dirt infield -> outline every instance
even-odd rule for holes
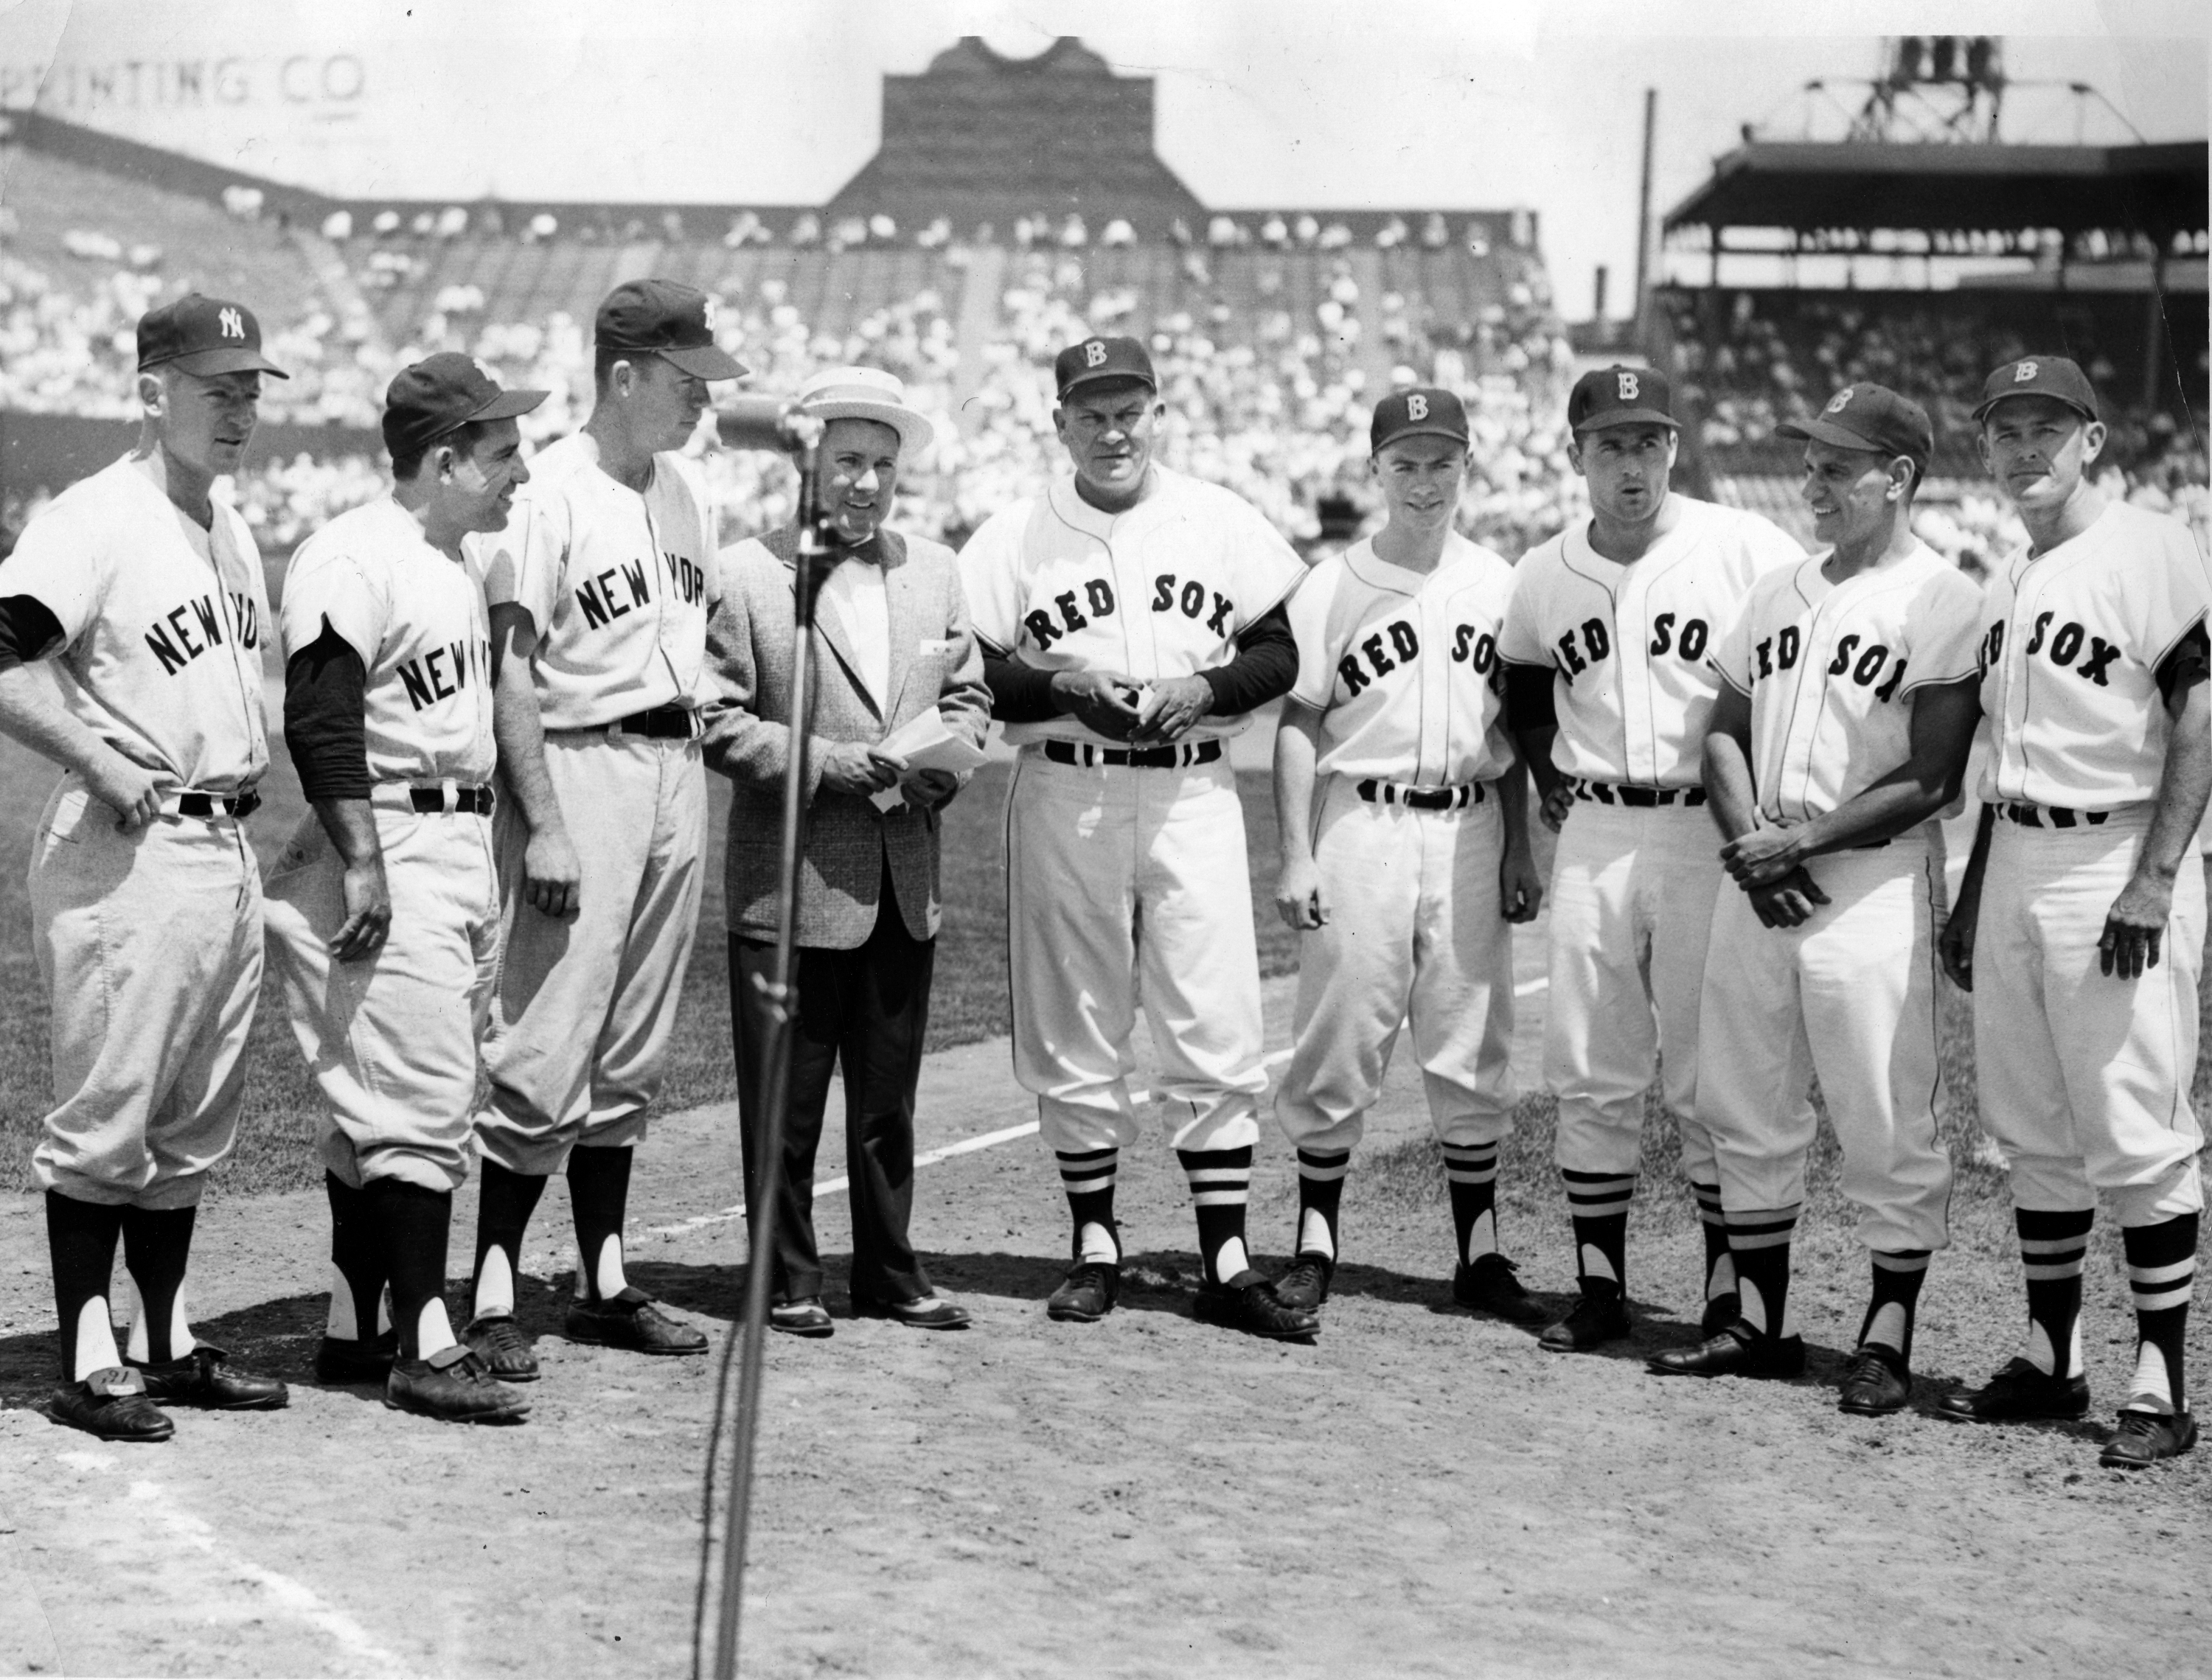
[[[2131,1480],[2094,1465],[2130,1352],[2124,1283],[2101,1228],[2085,1326],[2100,1411],[2084,1426],[1977,1430],[1927,1415],[1942,1386],[1980,1376],[2010,1353],[2021,1313],[2001,1190],[1985,1169],[1966,1173],[1958,1250],[1938,1259],[1922,1324],[1916,1410],[1881,1422],[1844,1418],[1831,1390],[1861,1303],[1862,1264],[1823,1174],[1816,1182],[1801,1299],[1814,1368],[1796,1384],[1664,1382],[1643,1373],[1642,1353],[1688,1337],[1697,1241],[1661,1149],[1635,1217],[1631,1289],[1641,1309],[1635,1345],[1612,1356],[1547,1356],[1527,1334],[1448,1307],[1449,1224],[1412,1082],[1401,1068],[1346,1193],[1346,1258],[1316,1346],[1275,1348],[1194,1323],[1196,1267],[1182,1185],[1164,1147],[1133,1150],[1121,1180],[1132,1281],[1121,1310],[1097,1326],[1051,1325],[1042,1313],[1066,1242],[1056,1180],[1033,1137],[952,1157],[923,1171],[915,1228],[937,1279],[975,1311],[973,1331],[939,1337],[843,1316],[830,1342],[771,1340],[744,1673],[766,1675],[1961,1674],[2168,1671],[2211,1629],[2212,1452]],[[556,1184],[533,1229],[522,1313],[547,1368],[527,1426],[501,1431],[442,1428],[386,1412],[371,1391],[317,1388],[307,1371],[323,1311],[325,1210],[314,1195],[210,1199],[192,1285],[204,1333],[296,1384],[289,1412],[179,1416],[178,1438],[159,1447],[105,1446],[40,1416],[54,1361],[41,1218],[28,1198],[0,1208],[0,1672],[674,1677],[686,1671],[712,1362],[652,1361],[568,1343],[557,1334],[566,1201]],[[721,1338],[742,1289],[735,1160],[725,1109],[672,1117],[641,1152],[632,1223],[635,1276]],[[1030,1116],[994,1042],[933,1058],[925,1089],[925,1148],[1017,1125]],[[1540,1104],[1510,1152],[1504,1233],[1533,1288],[1556,1295],[1571,1283]],[[1255,1178],[1254,1232],[1265,1265],[1279,1262],[1294,1202],[1289,1152],[1268,1136]],[[821,1222],[834,1278],[848,1239],[842,1198],[826,1198]],[[1270,984],[1271,1044],[1280,1045],[1286,986]],[[463,1276],[468,1194],[451,1267]]]

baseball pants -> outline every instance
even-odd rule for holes
[[[135,834],[118,831],[115,814],[70,775],[55,789],[40,821],[27,875],[34,957],[51,1002],[50,1044],[55,1104],[32,1159],[38,1184],[81,1202],[167,1210],[198,1204],[208,1171],[232,1149],[243,1090],[243,1057],[263,975],[263,902],[257,862],[241,825],[233,818],[161,817]]]
[[[2098,944],[2110,907],[2130,878],[2150,822],[2147,804],[2114,813],[2103,825],[2064,830],[1996,822],[1984,882],[1974,945],[1973,1021],[1981,1122],[2006,1158],[2016,1207],[2047,1212],[2094,1209],[2100,1191],[2112,1198],[2122,1225],[2154,1224],[2203,1206],[2197,1155],[2203,1137],[2188,1096],[2198,1052],[2198,990],[2207,923],[2204,874],[2192,856],[2178,874],[2159,962],[2132,982],[2100,973]]]
[[[1817,857],[1807,869],[1831,901],[1796,928],[1763,927],[1746,895],[1728,882],[1717,896],[1702,998],[1696,1113],[1711,1135],[1723,1208],[1758,1211],[1797,1206],[1805,1199],[1805,1164],[1816,1121],[1802,1099],[1816,1073],[1843,1157],[1842,1190],[1859,1210],[1858,1236],[1872,1252],[1945,1248],[1953,1165],[1937,1135],[1935,1101],[1938,1087],[1933,936],[1942,899],[1942,863],[1922,829],[1880,848]]]
[[[1682,1170],[1692,1182],[1712,1182],[1712,1147],[1696,1111],[1699,1000],[1714,904],[1723,880],[1717,830],[1704,806],[1631,807],[1577,801],[1560,833],[1550,895],[1549,973],[1543,1060],[1546,1081],[1558,1101],[1556,1163],[1566,1172],[1618,1175],[1638,1171],[1644,1096],[1657,1063],[1664,1100],[1678,1126]]]
[[[1011,984],[1016,1077],[1037,1097],[1042,1142],[1057,1153],[1078,1153],[1133,1143],[1142,1130],[1127,1082],[1136,1067],[1130,1042],[1140,1000],[1159,1065],[1156,1092],[1177,1150],[1218,1150],[1247,1147],[1257,1141],[1256,1101],[1265,1090],[1260,986],[1242,810],[1227,759],[1177,769],[1060,765],[1024,749],[1010,785],[1007,820]]]
[[[514,800],[501,801],[493,820],[505,935],[499,987],[484,1053],[490,1084],[474,1125],[483,1155],[515,1173],[540,1177],[560,1170],[574,1146],[631,1147],[646,1135],[647,1109],[658,1093],[695,936],[702,887],[707,828],[706,780],[696,743],[592,731],[548,733],[544,765],[580,864],[577,907],[565,918],[546,916],[522,898],[529,829]]]
[[[1349,781],[1335,777],[1322,799],[1314,846],[1330,919],[1302,935],[1291,1062],[1275,1100],[1276,1118],[1292,1145],[1322,1151],[1351,1150],[1363,1137],[1364,1113],[1378,1100],[1401,1026],[1409,1018],[1436,1137],[1455,1146],[1495,1143],[1510,1131],[1516,1093],[1510,1065],[1514,1013],[1510,926],[1499,913],[1498,872],[1504,839],[1495,792],[1462,810],[1425,810],[1362,801]]]
[[[489,819],[474,814],[418,813],[388,807],[380,796],[374,811],[392,911],[387,939],[368,960],[340,964],[328,944],[345,919],[341,861],[315,817],[308,817],[269,877],[268,920],[293,1030],[327,1106],[318,1149],[325,1169],[353,1187],[387,1176],[438,1192],[454,1190],[466,1177],[483,1035],[487,1028],[498,973],[499,905]]]

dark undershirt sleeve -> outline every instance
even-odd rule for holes
[[[985,681],[993,696],[992,718],[1005,723],[1042,722],[1060,715],[1051,696],[1052,672],[1029,665],[1010,656],[994,654],[985,649],[983,656]]]
[[[1213,715],[1239,716],[1289,692],[1297,679],[1298,655],[1285,608],[1279,604],[1249,626],[1237,639],[1237,653],[1228,664],[1199,673],[1213,690]]]
[[[1554,670],[1547,667],[1510,664],[1506,668],[1506,723],[1509,731],[1516,734],[1556,725]]]
[[[284,735],[306,797],[311,800],[368,798],[372,785],[367,766],[363,717],[366,673],[359,653],[325,622],[316,641],[294,656],[285,667]]]
[[[2194,682],[2206,680],[2212,673],[2212,637],[2208,637],[2207,627],[2201,620],[2171,649],[2154,673],[2164,697],[2170,705],[2178,691]]]
[[[0,597],[0,671],[47,658],[63,640],[63,628],[47,607],[34,596],[19,595]]]

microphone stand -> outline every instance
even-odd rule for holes
[[[768,1054],[757,1074],[763,1134],[757,1169],[748,1186],[749,1271],[743,1320],[738,1398],[732,1444],[732,1468],[725,1529],[714,1672],[716,1680],[732,1680],[736,1668],[766,1331],[795,1016],[795,924],[800,864],[805,837],[811,701],[810,655],[818,592],[830,554],[828,519],[820,507],[818,456],[824,426],[819,420],[783,407],[775,417],[775,446],[797,452],[799,464],[799,531],[793,581],[794,621],[787,711],[789,738],[784,778],[775,950],[770,980],[755,980],[770,1022]]]

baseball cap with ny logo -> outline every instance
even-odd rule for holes
[[[169,364],[201,378],[241,372],[260,372],[284,379],[289,376],[262,355],[260,329],[253,312],[240,304],[191,292],[143,316],[136,327],[137,364],[140,372]]]

